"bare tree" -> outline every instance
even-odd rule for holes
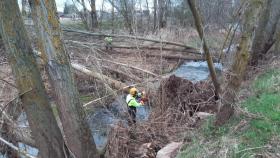
[[[188,0],[188,3],[193,14],[194,19],[197,30],[200,38],[203,44],[203,47],[205,58],[207,62],[209,71],[210,71],[210,75],[215,88],[215,94],[218,99],[220,92],[220,85],[218,81],[214,66],[212,58],[208,47],[204,36],[204,32],[202,24],[202,21],[198,11],[196,7],[195,0]]]
[[[265,33],[266,27],[269,21],[271,8],[272,0],[266,0],[265,2],[266,4],[264,10],[263,10],[259,20],[258,25],[256,30],[255,35],[253,42],[252,49],[251,65],[252,65],[256,66],[258,63],[258,61],[262,55],[262,54],[264,50],[264,46],[265,40],[264,41],[265,36]]]
[[[159,28],[163,28],[166,27],[166,0],[158,0],[159,12],[158,18],[159,22],[158,21],[159,25],[158,24]]]
[[[157,0],[153,0],[154,8],[154,17],[153,21],[154,19],[153,24],[153,31],[156,31],[157,25]]]
[[[114,5],[114,1],[116,0],[111,0],[112,2],[112,33],[113,35],[115,31],[114,30],[115,25],[114,27],[115,16],[115,12],[114,7],[115,9]]]
[[[29,124],[38,149],[39,149],[40,156],[45,157],[53,158],[55,157],[60,158],[67,157],[64,152],[66,151],[63,138],[54,116],[46,93],[42,81],[36,62],[28,35],[25,29],[18,5],[17,0],[0,0],[0,29],[6,50],[7,55],[15,77],[17,85],[23,104],[24,110],[26,113]]]
[[[43,1],[30,0],[30,4],[32,12],[33,20],[35,24],[39,38],[39,48],[42,53],[43,59],[46,63],[48,73],[54,92],[58,106],[60,120],[61,120],[67,144],[69,148],[74,155],[79,158],[86,158],[97,157],[98,153],[90,130],[88,125],[86,121],[86,116],[84,111],[80,103],[79,96],[74,80],[71,67],[70,66],[70,61],[68,53],[67,53],[61,37],[61,29],[60,24],[58,18],[56,14],[56,5],[54,0],[41,0]]]
[[[249,1],[248,2],[248,6],[245,11],[243,21],[243,27],[244,29],[242,33],[241,39],[239,43],[239,48],[238,48],[235,56],[233,65],[232,66],[230,71],[231,75],[229,80],[224,90],[224,92],[221,98],[222,106],[217,116],[215,124],[218,125],[223,125],[232,115],[234,111],[233,103],[234,105],[234,103],[240,87],[242,83],[247,67],[249,59],[249,51],[251,47],[251,43],[254,30],[254,27],[258,19],[259,15],[259,11],[262,6],[263,6],[264,2],[261,0],[251,0]]]
[[[95,0],[90,0],[91,10],[91,27],[92,25],[91,30],[92,30],[98,27],[98,23],[97,16],[96,7]]]

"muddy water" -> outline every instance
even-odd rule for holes
[[[125,124],[127,124],[126,117],[126,105],[125,101],[124,96],[118,96],[112,104],[107,108],[103,107],[99,107],[92,110],[88,116],[88,121],[96,144],[98,149],[101,150],[105,147],[107,141],[107,137],[109,133],[112,126],[121,120]],[[183,64],[170,74],[175,74],[176,76],[184,78],[195,82],[207,79],[209,75],[208,67],[206,62],[186,62]],[[137,109],[137,120],[141,122],[147,120],[149,115],[150,107],[148,106],[144,106]],[[31,154],[35,156],[39,152],[35,149],[22,144],[20,144],[20,149],[25,149]],[[218,71],[222,69],[222,64],[215,64],[215,66]]]

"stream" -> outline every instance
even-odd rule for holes
[[[110,109],[102,108],[97,108],[92,111],[94,111],[88,118],[90,126],[91,127],[93,136],[98,149],[102,149],[105,147],[107,140],[107,136],[109,133],[112,126],[119,121],[122,121],[126,123],[126,117],[124,116],[123,115],[126,110],[126,105],[125,101],[124,96],[119,96],[112,104]],[[184,78],[192,81],[195,82],[207,79],[209,75],[209,72],[208,67],[206,62],[185,62],[173,72],[171,74],[175,74],[176,76]],[[147,120],[149,115],[150,107],[148,106],[144,106],[142,107],[138,107],[137,110],[137,120],[141,122]],[[217,71],[221,71],[223,65],[215,63],[215,67]]]
[[[98,149],[101,150],[105,147],[107,141],[107,137],[110,131],[111,127],[115,125],[117,122],[121,121],[127,124],[125,113],[127,111],[126,106],[125,100],[125,96],[118,96],[110,106],[110,108],[101,107],[95,108],[89,114],[87,119],[92,132],[93,138],[94,136],[95,143]],[[206,62],[185,62],[174,71],[170,73],[170,76],[174,74],[179,77],[180,77],[196,82],[207,79],[209,75],[208,67]],[[151,110],[149,106],[145,106],[137,108],[137,121],[144,121],[148,119],[149,114],[150,110]],[[19,143],[19,147],[24,150],[25,150],[32,155],[36,156],[38,154],[38,150],[34,148],[28,146],[21,143]],[[215,63],[215,67],[217,71],[221,71],[223,65]],[[26,116],[22,116],[21,120],[26,120]],[[23,122],[19,122],[20,125],[27,125]],[[4,156],[0,156],[1,158]]]

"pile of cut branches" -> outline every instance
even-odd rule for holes
[[[213,113],[217,112],[217,107],[214,95],[213,86],[206,82],[193,83],[187,80],[172,75],[171,77],[161,82],[161,85],[157,93],[156,99],[153,104],[153,107],[148,120],[142,123],[138,123],[132,127],[126,127],[120,123],[112,129],[107,146],[106,157],[113,157],[154,157],[156,152],[167,144],[172,141],[183,141],[183,133],[195,126],[198,120],[194,117],[196,112],[204,112]],[[144,148],[146,143],[150,143],[149,147]]]

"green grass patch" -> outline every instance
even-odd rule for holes
[[[61,26],[64,28],[72,29],[79,30],[86,30],[86,27],[82,21],[68,21],[66,22],[61,22]]]
[[[253,95],[241,103],[241,107],[248,112],[262,116],[257,119],[251,119],[245,116],[233,117],[226,125],[219,127],[215,127],[213,124],[214,118],[212,117],[208,119],[196,133],[196,136],[199,137],[200,141],[196,141],[188,145],[177,157],[180,158],[204,157],[201,156],[202,150],[198,151],[202,146],[207,149],[206,151],[217,150],[217,157],[225,157],[218,154],[225,148],[229,151],[226,157],[234,158],[241,157],[247,158],[265,150],[265,146],[275,137],[280,137],[280,69],[274,69],[268,71],[256,78],[256,79],[252,84]],[[239,124],[241,120],[246,120],[247,123],[245,127],[235,132],[232,132],[235,127]],[[208,152],[206,157],[212,157],[211,152]],[[272,150],[279,151],[276,146],[276,148]],[[231,144],[227,142],[234,142]]]
[[[94,98],[94,97],[90,95],[81,95],[80,97],[80,101],[83,103],[87,103],[95,99]]]

